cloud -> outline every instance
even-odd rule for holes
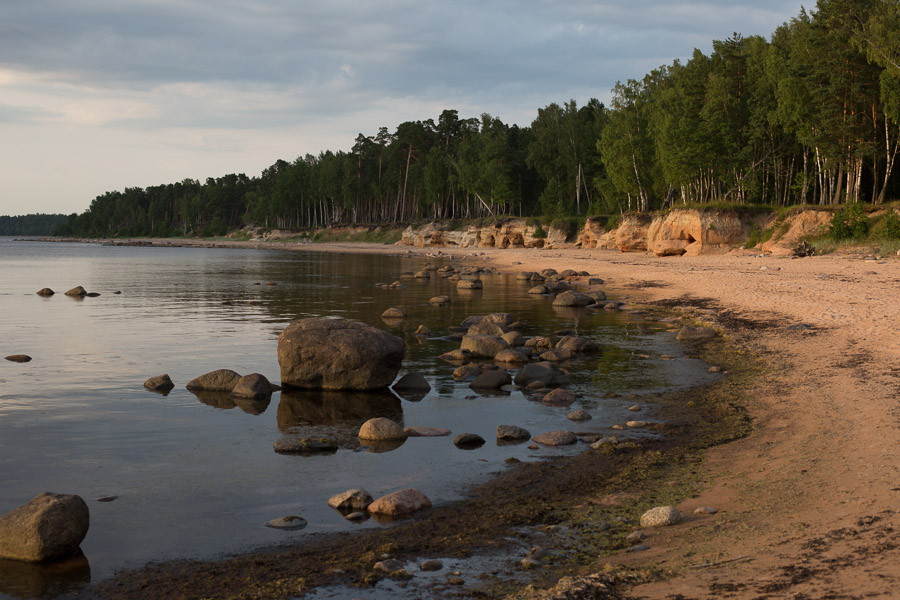
[[[93,181],[83,189],[111,189],[106,183],[121,154],[108,149],[140,145],[141,166],[121,166],[116,173],[136,177],[132,186],[178,179],[191,162],[211,175],[232,171],[254,172],[278,158],[348,147],[358,132],[374,134],[379,126],[395,127],[401,121],[434,118],[445,108],[457,108],[464,117],[488,112],[510,123],[529,125],[539,107],[555,101],[606,99],[615,81],[641,77],[650,69],[690,55],[695,46],[709,52],[712,40],[728,37],[734,31],[767,35],[801,8],[773,0],[751,2],[634,0],[628,3],[582,0],[413,1],[382,2],[286,0],[42,0],[41,2],[0,2],[0,137],[25,136],[46,142],[21,148],[45,155],[21,156],[26,163],[48,165],[47,145],[76,149],[85,160],[75,177]],[[23,169],[7,168],[3,177],[40,177]],[[41,184],[23,181],[20,188],[36,195]],[[58,198],[61,187],[41,193]],[[90,199],[79,198],[82,209]]]

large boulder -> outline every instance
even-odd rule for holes
[[[39,562],[65,558],[76,553],[89,528],[89,511],[87,505],[82,498],[76,495],[69,495],[46,492],[37,496],[26,504],[0,516],[0,558],[4,558],[32,562]]]
[[[359,321],[323,318],[309,318],[292,322],[278,338],[278,358],[281,369],[282,386],[299,388],[372,390],[388,386],[393,382],[400,368],[405,352],[405,344],[403,340]]]
[[[187,385],[187,389],[192,390],[221,391],[232,391],[240,380],[241,376],[234,371],[227,369],[220,369],[205,374],[190,381]]]

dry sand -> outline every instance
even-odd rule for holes
[[[900,259],[874,260],[852,255],[786,259],[752,255],[664,258],[599,250],[561,249],[430,249],[412,252],[464,256],[470,262],[496,266],[506,271],[574,268],[605,278],[609,294],[639,301],[687,300],[695,317],[723,328],[740,343],[761,355],[771,368],[749,395],[747,408],[756,422],[750,437],[708,450],[699,475],[706,483],[705,491],[678,506],[688,519],[682,524],[651,533],[648,551],[611,557],[609,562],[638,567],[655,566],[674,569],[675,576],[631,590],[632,598],[797,598],[900,598],[900,293]],[[308,245],[235,243],[226,245],[344,252],[405,253],[409,249],[370,244],[320,244]],[[693,515],[693,509],[706,506],[720,509],[716,515]]]
[[[683,524],[652,533],[648,551],[612,557],[611,562],[635,566],[658,566],[677,570],[674,577],[631,590],[632,598],[900,598],[900,259],[875,260],[856,255],[782,259],[755,255],[666,258],[595,250],[481,249],[440,249],[443,254],[461,255],[509,271],[547,268],[585,270],[605,279],[610,294],[648,301],[691,298],[697,318],[725,327],[740,343],[759,353],[771,368],[750,394],[747,407],[757,426],[749,437],[707,451],[700,476],[709,483],[702,495],[686,500],[678,507],[688,517]],[[334,244],[320,250],[398,252],[394,247]],[[693,515],[695,507],[719,508],[716,515]]]

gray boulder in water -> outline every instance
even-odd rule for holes
[[[265,376],[258,373],[253,373],[248,375],[241,377],[234,386],[231,392],[232,396],[255,399],[265,398],[271,395],[273,391],[273,387]]]
[[[89,528],[89,510],[83,499],[76,495],[69,495],[46,492],[37,496],[26,504],[0,516],[0,558],[4,558],[32,562],[39,562],[65,558],[76,553]]]
[[[293,322],[279,335],[277,352],[281,371],[281,383],[286,387],[314,389],[329,389],[370,390],[384,388],[393,382],[400,368],[405,352],[405,344],[403,340],[359,321],[323,318],[308,318]]]
[[[205,374],[190,381],[186,386],[188,390],[231,391],[234,389],[241,377],[238,373],[228,369],[220,369]]]

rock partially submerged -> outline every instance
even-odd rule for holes
[[[371,503],[368,507],[368,513],[375,514],[396,518],[408,516],[418,511],[432,506],[431,500],[422,492],[414,488],[408,488],[402,490],[396,491],[381,497]]]
[[[335,452],[339,446],[338,439],[333,437],[286,437],[274,442],[273,447],[275,452],[281,454],[302,454],[325,453]]]
[[[357,436],[361,439],[376,441],[399,440],[404,440],[407,436],[402,427],[395,422],[385,417],[379,417],[370,419],[363,424]]]
[[[273,393],[274,389],[266,377],[258,373],[253,373],[240,378],[232,389],[231,394],[235,397],[256,399],[267,398]]]
[[[718,336],[718,334],[715,329],[708,327],[693,327],[685,326],[677,334],[676,339],[680,341],[704,341],[712,339]]]
[[[32,562],[41,562],[65,558],[76,553],[89,528],[89,511],[87,505],[80,496],[46,492],[37,496],[24,505],[0,516],[0,558],[4,558]]]
[[[54,295],[55,293],[52,289],[48,288],[43,288],[37,292],[35,293],[38,295],[44,297],[49,297]]]
[[[234,371],[227,369],[219,369],[200,376],[190,381],[186,387],[190,390],[223,391],[232,391],[242,377]]]
[[[410,391],[427,392],[431,390],[431,386],[425,377],[421,373],[415,372],[410,372],[401,377],[392,387],[396,391]]]
[[[76,297],[83,297],[87,295],[87,292],[84,287],[80,286],[71,289],[65,292],[65,296]]]
[[[172,390],[175,386],[168,374],[163,374],[158,376],[152,377],[144,382],[144,387],[152,391],[166,393]]]
[[[10,355],[5,357],[5,360],[12,362],[21,363],[26,363],[31,361],[33,359],[29,355],[21,354],[17,354],[15,355]]]
[[[524,428],[512,425],[500,425],[496,427],[497,435],[497,440],[522,440],[529,439],[531,436],[530,432]]]
[[[574,432],[568,431],[551,431],[534,437],[533,440],[538,443],[549,446],[558,446],[575,444],[577,441],[577,437]]]
[[[333,496],[328,500],[328,505],[335,509],[345,511],[364,510],[374,501],[372,496],[368,491],[358,488],[349,490]]]
[[[293,322],[283,331],[278,340],[278,358],[281,369],[281,383],[286,387],[321,389],[333,389],[372,390],[386,387],[393,382],[400,368],[405,352],[405,343],[401,339],[358,321],[323,318],[309,318]]]

